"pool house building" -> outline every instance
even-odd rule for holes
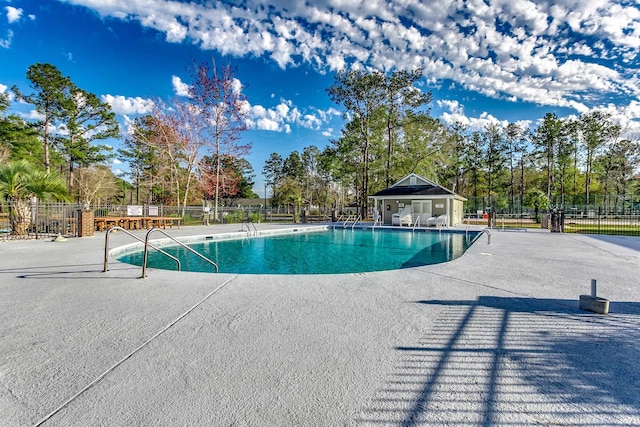
[[[464,213],[464,203],[467,199],[419,175],[412,173],[403,178],[388,188],[369,196],[374,202],[375,211],[381,214],[380,222],[384,225],[415,225],[423,227],[430,226],[452,226],[462,222]]]

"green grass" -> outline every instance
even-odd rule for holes
[[[597,234],[608,234],[631,235],[640,235],[640,224],[633,225],[619,224],[621,225],[613,224],[587,224],[565,223],[565,233]]]

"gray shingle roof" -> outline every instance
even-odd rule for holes
[[[454,195],[454,193],[439,186],[431,185],[410,185],[406,186],[393,186],[373,194],[372,196],[405,196],[422,195],[426,196],[441,195]]]

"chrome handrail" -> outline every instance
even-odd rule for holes
[[[181,242],[161,229],[157,228],[151,228],[147,233],[145,239],[145,243],[143,259],[142,272],[142,278],[146,278],[146,269],[148,257],[148,248],[150,245],[149,241],[149,237],[153,232],[158,231],[165,235],[168,238],[182,247],[193,253],[202,259],[208,262],[215,267],[215,272],[218,273],[218,267],[216,263],[201,254],[185,244]]]
[[[420,215],[417,215],[414,220],[412,232],[414,232],[416,227],[418,227],[420,224]]]
[[[492,235],[489,228],[486,228],[481,231],[481,232],[486,233],[488,239],[487,244],[491,244],[491,237]]]
[[[110,228],[106,231],[105,240],[104,262],[103,267],[103,272],[108,271],[108,258],[109,236],[110,232],[114,230],[119,230],[132,237],[142,243],[145,243],[145,241],[131,233],[122,227],[118,226],[115,226]],[[155,246],[151,244],[149,244],[152,248],[158,251],[168,257],[172,259],[177,262],[178,272],[181,268],[180,262],[178,258]]]
[[[251,237],[253,235],[255,238],[258,234],[258,231],[253,221],[244,221],[241,226],[241,230],[244,231],[244,226],[246,223],[247,230],[246,230],[248,237]],[[250,223],[253,228],[253,234],[249,225]]]
[[[361,217],[359,214],[355,219],[354,222],[351,227],[352,229],[353,230],[358,221],[362,218]]]

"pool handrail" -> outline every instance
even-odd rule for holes
[[[420,215],[416,215],[413,222],[413,227],[412,232],[415,232],[416,227],[420,227]]]
[[[491,239],[492,235],[490,229],[491,228],[484,228],[481,232],[481,233],[485,233],[487,235],[488,241],[487,239],[487,244],[491,244]]]
[[[193,253],[202,259],[209,263],[215,267],[215,273],[218,273],[218,265],[213,261],[196,251],[192,248],[170,235],[165,231],[159,228],[151,228],[147,233],[145,239],[144,253],[143,257],[142,274],[141,278],[146,278],[146,271],[148,256],[148,247],[150,246],[154,247],[149,243],[149,236],[154,232],[160,232],[168,238],[180,246]]]
[[[355,214],[349,214],[343,224],[343,228],[345,228],[346,229],[349,225],[351,221],[354,221],[354,226],[356,221],[357,222],[359,220],[360,216],[356,216]]]
[[[118,226],[114,226],[109,228],[106,232],[105,237],[105,247],[103,268],[103,272],[108,271],[108,258],[109,238],[110,232],[115,230],[122,231],[126,234],[132,237],[142,243],[146,241],[131,233],[122,227]],[[149,243],[149,246],[166,256],[172,259],[177,262],[178,271],[182,270],[181,269],[181,264],[178,258],[155,246]]]
[[[244,225],[246,224],[247,229],[246,232],[249,238],[253,236],[256,237],[258,236],[258,232],[257,228],[253,222],[254,221],[248,220],[247,221],[243,221],[241,226],[241,230],[244,231]],[[253,233],[251,230],[250,225],[250,223],[253,229]]]

